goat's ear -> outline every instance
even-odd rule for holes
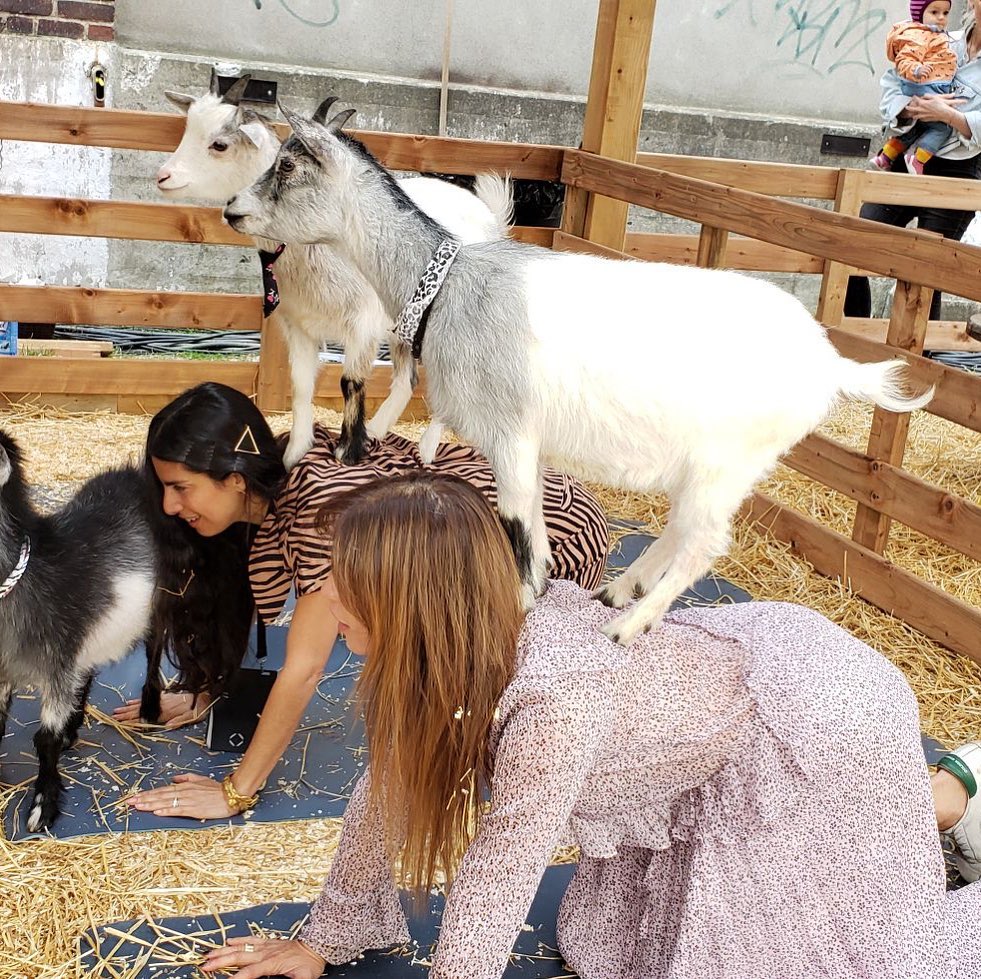
[[[196,98],[190,95],[167,90],[163,93],[169,101],[186,113],[191,105],[196,102]]]
[[[356,109],[350,109],[335,115],[326,126],[327,130],[333,134],[340,133],[346,124],[356,113]]]
[[[322,162],[329,160],[331,155],[326,130],[321,126],[293,112],[280,103],[279,107],[291,128],[295,137],[299,140],[314,159]]]
[[[267,131],[266,127],[262,122],[254,121],[244,123],[239,126],[239,131],[245,135],[252,144],[257,147],[261,146],[264,135]]]
[[[2,441],[0,441],[0,488],[6,485],[10,478],[13,469],[12,464],[9,458]]]
[[[244,74],[238,78],[222,96],[222,102],[228,104],[237,106],[244,97],[248,86],[252,78],[251,74]]]
[[[337,96],[332,96],[325,99],[318,107],[312,115],[312,120],[317,123],[322,125],[326,125],[327,113],[337,100]]]

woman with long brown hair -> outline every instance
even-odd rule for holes
[[[975,802],[981,745],[953,752],[931,784],[921,751],[915,699],[899,672],[881,656],[814,612],[789,604],[760,602],[679,612],[625,650],[597,629],[614,613],[571,582],[551,582],[535,609],[523,615],[514,563],[501,525],[478,493],[454,477],[422,473],[370,485],[326,515],[334,541],[334,568],[324,593],[351,649],[365,658],[356,693],[366,718],[371,765],[350,799],[338,852],[307,924],[294,942],[238,938],[209,955],[204,972],[237,967],[239,979],[271,975],[316,979],[325,967],[408,939],[397,883],[423,895],[440,879],[449,887],[431,979],[500,978],[544,870],[568,830],[581,849],[580,865],[562,902],[557,929],[560,952],[583,979],[681,979],[769,977],[969,977],[981,969],[981,887],[972,884],[947,897],[937,827],[952,831],[967,876],[981,874],[981,803]]]

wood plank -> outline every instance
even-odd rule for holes
[[[262,301],[260,295],[222,294],[49,286],[27,286],[0,284],[0,311],[5,319],[73,324],[91,324],[120,326],[197,328],[209,330],[260,330],[262,322]]]
[[[285,411],[291,407],[292,384],[288,349],[282,321],[278,312],[274,312],[263,324],[260,337],[260,348],[257,381],[257,406],[264,411]]]
[[[169,152],[176,148],[184,131],[184,117],[179,114],[0,101],[0,138],[67,144]],[[392,169],[472,174],[487,171],[511,172],[514,177],[558,181],[563,147],[354,130],[354,134],[388,167]],[[288,125],[281,124],[276,127],[283,139],[290,133]]]
[[[114,358],[89,361],[60,361],[55,358],[17,357],[4,358],[1,384],[3,392],[11,391],[66,395],[111,394],[132,396],[136,394],[175,396],[187,388],[207,380],[214,380],[242,390],[254,391],[257,364],[253,362],[239,362]]]
[[[255,248],[252,238],[238,233],[222,222],[220,208],[193,205],[14,195],[0,195],[0,232],[70,235],[138,240],[221,244]]]
[[[510,230],[510,238],[529,244],[551,249],[553,245],[553,237],[556,229],[551,228],[527,226],[513,226]]]
[[[353,132],[385,166],[394,170],[463,174],[478,174],[484,172],[510,173],[514,178],[559,181],[564,147],[395,133],[382,133],[370,131]]]
[[[981,662],[981,647],[977,640],[981,630],[981,612],[891,563],[886,559],[809,518],[756,492],[742,508],[741,515],[760,532],[789,544],[793,552],[827,577],[841,581],[857,595],[886,612],[897,617],[933,640],[954,651]]]
[[[981,188],[977,180],[957,178],[919,176],[911,180],[908,174],[887,172],[855,170],[861,201],[886,204],[919,205],[942,199],[944,208],[960,209],[974,211],[981,209]]]
[[[898,281],[886,341],[887,346],[922,355],[927,321],[933,292],[931,288]],[[897,467],[902,466],[908,434],[910,414],[892,412],[876,406],[873,412],[867,455]],[[885,553],[890,525],[890,517],[876,510],[860,504],[857,509],[852,538],[861,545],[880,554]]]
[[[111,342],[62,339],[43,339],[23,338],[18,340],[18,353],[23,355],[38,356],[54,356],[69,359],[97,359],[101,357],[111,355],[114,346]]]
[[[803,204],[769,198],[765,196],[613,160],[607,160],[577,149],[566,152],[562,181],[598,193],[604,193],[635,204],[779,245],[925,286],[981,302],[981,248],[943,240],[930,233],[891,227]]]
[[[630,258],[624,253],[592,241],[568,234],[560,230],[555,232],[553,243],[553,251],[588,254],[621,260]]]
[[[981,376],[894,348],[830,327],[827,332],[830,339],[842,355],[861,362],[874,362],[897,358],[905,360],[909,367],[909,378],[916,391],[933,384],[937,387],[934,398],[924,410],[981,433]]]
[[[612,36],[608,30],[598,35],[596,43],[609,46],[610,54],[594,60],[594,66],[598,65],[602,74],[590,80],[588,103],[594,105],[598,99],[603,111],[599,132],[584,134],[583,146],[607,158],[635,161],[643,110],[656,0],[600,0],[600,6],[608,8],[613,19]],[[623,251],[628,209],[626,203],[593,193],[587,203],[583,237],[619,251]]]
[[[981,561],[981,507],[916,477],[901,468],[859,452],[834,440],[815,434],[804,438],[782,461],[794,469],[868,507],[891,517],[919,532],[975,560]]]
[[[207,380],[215,380],[252,395],[257,391],[258,364],[254,361],[207,361],[148,358],[114,358],[91,361],[57,362],[52,358],[22,357],[4,357],[0,379],[0,397],[15,392],[42,392],[61,395],[113,394],[132,399],[172,398],[187,388]],[[342,365],[325,363],[319,372],[316,389],[316,398],[338,396]],[[377,365],[365,384],[366,399],[384,399],[388,395],[391,382],[390,365]],[[425,380],[422,376],[414,391],[417,399],[425,398]]]
[[[814,199],[835,200],[839,170],[835,168],[766,162],[761,162],[653,153],[637,153],[636,164],[726,185],[770,196]]]
[[[818,274],[824,271],[824,260],[801,252],[740,236],[730,235],[726,252],[726,266],[731,269],[746,271],[763,271]],[[696,261],[699,236],[661,233],[627,233],[624,252],[630,256],[649,261],[694,265]]]
[[[702,225],[696,255],[696,265],[703,268],[726,268],[726,254],[728,242],[728,232],[724,229],[707,225]]]
[[[822,323],[835,326],[839,325],[844,314],[844,304],[849,276],[856,270],[833,259],[826,259],[817,307],[816,318]],[[862,203],[860,195],[861,186],[855,170],[844,169],[839,172],[839,178],[834,207],[836,213],[857,217]]]
[[[928,321],[924,343],[924,349],[934,351],[948,351],[981,352],[981,342],[968,335],[964,321]],[[881,318],[871,319],[852,317],[844,317],[840,325],[841,330],[867,339],[885,343],[889,320]]]
[[[580,145],[592,152],[599,152],[605,120],[606,96],[612,68],[612,60],[618,8],[615,3],[599,2],[591,62],[590,81],[584,115],[583,136]],[[566,186],[561,221],[561,231],[580,240],[585,237],[587,212],[591,196],[586,190]]]

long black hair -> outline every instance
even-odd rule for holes
[[[178,671],[177,688],[217,697],[233,677],[246,651],[254,607],[248,576],[248,554],[256,528],[251,524],[235,525],[212,537],[201,537],[182,520],[167,516],[163,510],[163,487],[153,467],[152,458],[178,463],[218,481],[238,472],[246,483],[246,500],[259,498],[271,504],[287,479],[280,446],[258,408],[246,395],[223,384],[207,382],[186,391],[152,417],[147,436],[144,469],[158,536],[159,556],[159,583],[153,610],[152,634],[158,638],[157,666],[164,651]]]

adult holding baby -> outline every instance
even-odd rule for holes
[[[950,128],[947,137],[915,172],[923,175],[975,179],[981,176],[981,33],[977,28],[981,0],[968,0],[961,31],[950,32],[949,48],[956,60],[955,92],[936,92],[911,95],[903,92],[901,76],[891,66],[882,77],[880,111],[888,139],[882,151],[887,151],[893,138],[905,145],[916,126],[939,123]],[[925,204],[892,204],[866,203],[861,207],[860,217],[899,227],[906,227],[916,218],[918,229],[934,232],[958,242],[974,217],[975,211],[944,207],[942,199],[925,195]],[[871,291],[867,277],[854,276],[849,279],[844,306],[845,316],[871,317]],[[912,20],[923,18],[926,10],[947,4],[947,0],[933,0],[929,3],[911,0],[910,11]],[[891,172],[908,172],[904,152],[897,151],[890,165]],[[941,293],[934,292],[929,319],[940,319]]]

